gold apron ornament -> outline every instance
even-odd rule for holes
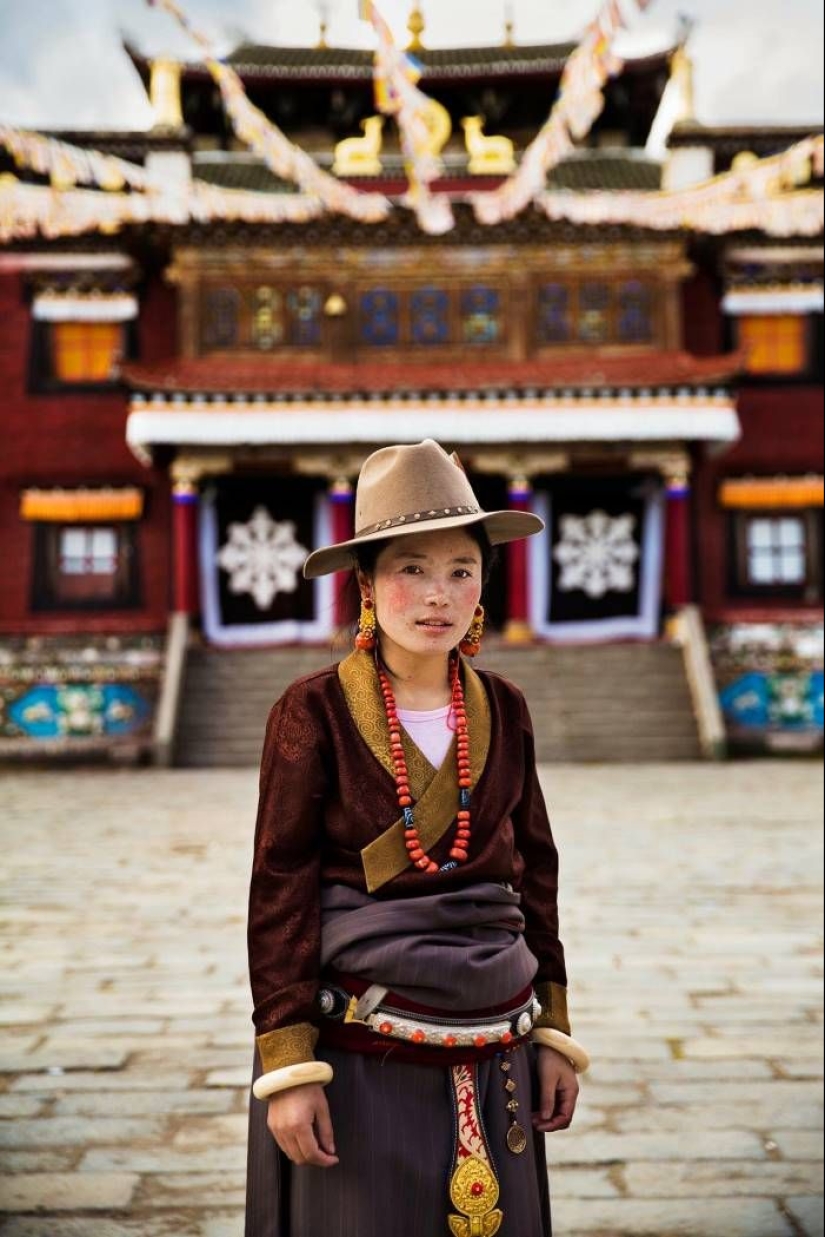
[[[525,1131],[518,1121],[517,1114],[521,1105],[516,1097],[517,1084],[510,1076],[512,1068],[512,1063],[506,1059],[500,1062],[500,1069],[504,1078],[504,1087],[507,1098],[506,1108],[510,1116],[511,1123],[506,1136],[507,1148],[515,1155],[522,1155],[528,1146],[528,1138]]]
[[[500,1194],[500,1187],[487,1143],[478,1103],[477,1065],[458,1065],[450,1070],[451,1087],[456,1119],[456,1144],[454,1154],[454,1166],[450,1184],[450,1197],[457,1214],[448,1215],[449,1232],[455,1237],[494,1237],[498,1232],[504,1219],[503,1212],[496,1207]]]

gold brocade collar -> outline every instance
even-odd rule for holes
[[[429,851],[438,843],[456,819],[459,806],[459,791],[456,773],[455,742],[440,769],[436,771],[405,731],[402,736],[413,796],[416,802],[416,823],[423,848]],[[380,764],[394,777],[394,770],[386,715],[374,659],[366,652],[355,652],[339,664],[338,673],[348,708],[363,739]],[[374,892],[412,866],[405,844],[405,825],[402,817],[361,853],[368,891]],[[489,701],[481,679],[466,661],[462,661],[465,698],[471,744],[471,777],[476,787],[488,760],[491,735],[491,715]]]

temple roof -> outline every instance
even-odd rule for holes
[[[423,49],[415,53],[423,69],[422,81],[429,84],[479,80],[498,81],[516,78],[559,76],[578,43],[565,42],[551,44]],[[370,83],[374,72],[374,52],[368,49],[352,48],[275,46],[243,42],[225,58],[246,81]],[[653,55],[626,60],[625,73],[646,73],[667,70],[672,47]],[[148,78],[149,58],[128,42],[126,50],[144,80]],[[207,77],[209,72],[201,60],[185,63],[184,72],[187,77]]]
[[[696,121],[684,121],[676,125],[669,137],[668,144],[671,149],[690,147],[704,147],[713,150],[715,172],[720,173],[729,169],[737,155],[747,152],[762,158],[774,156],[809,137],[823,132],[823,125],[760,125],[734,124],[706,126]]]
[[[519,362],[468,357],[462,361],[364,362],[357,364],[336,364],[282,359],[215,356],[124,367],[124,381],[133,391],[148,394],[221,396],[230,400],[243,395],[265,395],[273,398],[394,397],[441,393],[499,398],[511,395],[537,398],[549,393],[579,392],[591,396],[611,391],[642,397],[646,391],[693,389],[730,385],[743,368],[738,353],[700,358],[684,352],[648,352],[625,356],[595,352],[584,355],[563,356]]]
[[[609,152],[585,150],[566,160],[551,171],[547,181],[548,189],[580,191],[595,190],[659,191],[662,183],[662,165],[632,152],[615,151]],[[196,156],[193,171],[196,178],[224,188],[271,193],[294,192],[294,186],[273,175],[262,161],[251,157],[206,153]],[[445,156],[445,177],[468,177],[468,155],[456,153]],[[405,179],[403,157],[390,154],[382,157],[384,168],[379,180]]]
[[[760,146],[766,145],[780,152],[814,134],[822,134],[823,128],[822,124],[803,125],[737,124],[705,125],[697,121],[681,121],[675,126],[668,140],[671,147],[704,145],[717,147],[732,143],[743,149],[743,143],[754,143]],[[748,147],[756,153],[763,153],[753,145]]]

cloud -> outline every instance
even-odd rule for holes
[[[145,94],[120,42],[125,31],[150,54],[192,55],[191,45],[166,14],[148,8],[145,0],[85,0],[81,6],[66,0],[0,0],[3,37],[0,47],[0,116],[18,123],[47,127],[144,127],[150,120]],[[692,43],[697,64],[697,89],[699,117],[709,122],[724,120],[818,123],[823,116],[823,12],[820,0],[657,0],[637,26],[636,47],[668,45],[683,9],[699,21]],[[236,0],[230,8],[224,0],[183,0],[192,18],[225,48],[244,35],[260,41],[313,44],[318,32],[318,4],[291,0]],[[506,0],[423,0],[431,45],[501,41]],[[518,37],[526,43],[574,37],[598,6],[598,0],[555,0],[514,0]],[[356,0],[331,0],[331,39],[342,45],[370,45],[369,30],[357,20]],[[385,0],[385,9],[402,35],[410,6],[403,0]]]

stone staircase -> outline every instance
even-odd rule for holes
[[[539,760],[546,762],[653,762],[695,760],[703,758],[681,649],[664,642],[516,648],[488,641],[479,664],[504,675],[525,690],[534,719]],[[245,767],[259,764],[266,720],[270,707],[290,682],[333,661],[328,647],[228,651],[195,646],[188,653],[174,763],[189,767]]]

